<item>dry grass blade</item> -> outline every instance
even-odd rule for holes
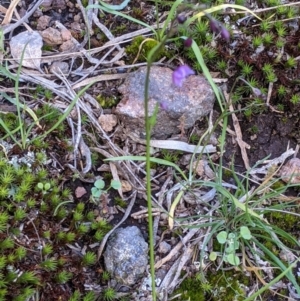
[[[193,229],[189,229],[188,233],[182,239],[170,252],[169,254],[157,262],[156,261],[155,268],[156,269],[157,269],[161,267],[164,264],[169,261],[175,256],[176,256],[182,247],[192,239],[192,237],[196,235],[196,233],[200,230],[197,228],[191,228]]]
[[[186,152],[191,153],[215,153],[216,151],[216,147],[210,144],[205,146],[199,146],[189,144],[185,142],[174,140],[150,140],[150,146],[153,147],[163,149],[173,150],[177,150]],[[128,133],[128,136],[134,141],[141,144],[146,145],[146,140],[138,138],[134,133]]]
[[[15,29],[28,20],[28,19],[36,10],[42,3],[45,0],[39,0],[31,9],[31,10],[26,13],[22,18],[15,23],[13,24],[8,24],[3,26],[3,33],[5,34],[10,32]]]
[[[259,174],[268,174],[269,171],[273,166],[277,166],[278,164],[282,164],[286,159],[292,155],[294,155],[295,151],[292,149],[288,149],[287,151],[283,153],[280,157],[276,158],[273,159],[266,162],[267,163],[265,166],[258,168],[251,169],[249,173],[252,175]]]
[[[111,162],[109,162],[109,164],[111,172],[113,179],[119,182],[120,182],[120,180],[116,166],[116,165]],[[123,194],[121,186],[119,189],[118,187],[118,192],[121,198],[123,198]]]
[[[72,86],[73,89],[76,89],[87,85],[91,83],[95,83],[103,81],[113,80],[125,78],[129,75],[127,74],[102,74],[97,76],[89,78],[88,78],[80,82],[79,82]]]
[[[21,0],[13,0],[10,4],[8,10],[7,8],[6,14],[1,24],[4,25],[6,25],[10,23],[12,18],[12,16],[17,5],[20,1]]]
[[[246,149],[250,149],[250,146],[242,140],[242,133],[237,116],[235,115],[233,105],[231,104],[231,100],[229,99],[229,95],[225,90],[224,92],[224,96],[226,100],[229,105],[229,110],[230,110],[233,122],[233,125],[235,129],[236,135],[236,140],[241,150],[242,156],[246,169],[249,170],[250,168],[250,166],[248,156],[246,150]]]
[[[0,12],[4,14],[6,14],[7,10],[6,8],[1,5],[0,6]]]

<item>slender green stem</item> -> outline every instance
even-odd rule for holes
[[[157,0],[155,1],[156,13],[155,11],[156,17],[155,15],[156,19],[156,25],[157,29],[156,30],[157,34],[157,38],[159,42],[160,40],[159,26],[159,22],[158,7],[158,2]]]
[[[151,195],[151,188],[150,157],[151,156],[150,151],[150,141],[151,135],[150,122],[148,114],[149,110],[148,109],[148,100],[149,88],[150,72],[152,60],[148,60],[147,69],[145,83],[145,89],[144,93],[145,101],[145,116],[146,138],[146,188],[147,194],[148,216],[148,226],[149,236],[150,258],[150,267],[152,283],[152,301],[156,301],[155,275],[154,260],[154,249],[153,226],[152,208]]]

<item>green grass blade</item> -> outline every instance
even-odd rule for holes
[[[283,262],[267,248],[261,243],[257,240],[258,239],[253,238],[254,241],[257,246],[259,246],[262,251],[271,258],[272,261],[283,271],[285,271],[287,268]],[[286,275],[287,277],[291,282],[294,286],[297,291],[297,295],[298,293],[300,296],[300,288],[292,271],[291,268],[283,275]],[[279,279],[281,279],[280,277]]]
[[[180,173],[184,180],[188,181],[187,177],[186,176],[179,166],[173,163],[163,159],[150,157],[150,160],[151,162],[167,166],[172,167]],[[126,160],[137,161],[146,161],[146,156],[121,156],[119,157],[110,158],[103,160],[106,161],[122,161]]]
[[[170,10],[168,14],[168,16],[164,23],[163,27],[160,34],[160,39],[162,39],[169,24],[174,17],[175,15],[175,11],[178,6],[184,1],[182,0],[178,0],[176,1],[175,1]]]
[[[33,140],[40,139],[41,139],[45,137],[57,128],[67,117],[71,111],[74,107],[80,96],[90,87],[95,83],[93,82],[92,82],[81,90],[79,92],[76,96],[71,102],[69,106],[62,116],[61,115],[57,122],[48,130],[42,135],[41,135]]]
[[[122,17],[140,25],[141,25],[146,28],[150,29],[155,35],[157,38],[157,33],[154,28],[146,23],[143,22],[125,14],[121,13],[122,12],[112,10],[100,5],[90,5],[86,7],[86,10],[94,8],[98,8],[109,13]]]
[[[8,135],[21,149],[22,147],[22,146],[15,137],[14,134],[16,132],[19,130],[20,126],[17,128],[13,130],[15,131],[10,131],[10,130],[6,125],[2,119],[1,117],[0,119],[0,124],[7,134],[6,136],[2,137],[2,139],[5,139]]]
[[[221,4],[202,11],[192,17],[187,20],[186,24],[187,26],[197,19],[198,19],[206,15],[207,14],[211,14],[215,12],[220,10],[224,10],[227,8],[232,8],[240,10],[242,13],[243,11],[249,13],[259,20],[262,21],[262,19],[252,11],[249,9],[243,6],[234,4]]]
[[[214,92],[217,98],[221,111],[223,112],[224,110],[221,98],[219,89],[214,82],[208,69],[205,63],[200,50],[197,44],[196,44],[194,40],[191,46],[193,50],[198,62],[200,65],[202,70],[205,77],[208,81]],[[183,37],[181,38],[185,39],[188,37]]]
[[[294,267],[295,267],[296,263],[294,263],[287,268],[279,275],[266,285],[261,288],[257,291],[252,294],[247,298],[242,301],[251,301],[255,299],[255,298],[259,296],[268,289],[272,286],[276,284],[278,282],[285,276],[286,276],[288,272],[289,274]],[[297,262],[299,261],[298,259]]]

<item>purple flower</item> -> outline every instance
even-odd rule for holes
[[[193,43],[193,39],[192,38],[188,38],[184,40],[184,46],[188,48],[191,47],[192,43]]]
[[[187,18],[184,14],[181,14],[177,15],[177,20],[179,24],[181,24],[186,23],[184,22],[188,19]]]
[[[188,77],[189,75],[193,75],[195,74],[194,70],[193,70],[187,65],[183,65],[178,67],[173,71],[172,78],[173,84],[178,87],[182,87],[183,82],[187,76]]]
[[[159,105],[162,110],[167,111],[168,109],[168,103],[164,101],[160,102],[159,101]]]

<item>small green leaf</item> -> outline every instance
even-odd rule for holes
[[[42,182],[41,184],[40,181],[37,185],[37,187],[41,190],[43,190],[44,186]]]
[[[236,236],[235,233],[230,232],[228,235],[228,239],[235,239]]]
[[[225,253],[230,254],[234,252],[235,250],[234,245],[233,244],[229,244],[228,247],[225,248]]]
[[[91,192],[92,192],[92,196],[97,198],[101,198],[100,197],[102,193],[102,191],[95,187],[92,187]]]
[[[45,189],[46,191],[50,189],[51,186],[50,183],[45,183],[44,187],[44,191]]]
[[[247,240],[250,240],[252,237],[251,233],[248,227],[244,226],[243,225],[240,229],[240,233],[243,238]]]
[[[103,180],[101,179],[99,179],[95,181],[94,186],[99,189],[102,190],[104,188],[105,184]]]
[[[111,183],[111,187],[116,190],[119,190],[117,189],[121,188],[121,182],[116,180],[112,180]]]
[[[240,264],[240,260],[239,257],[232,253],[233,254],[228,254],[227,257],[228,264],[229,262],[231,265],[238,266]]]
[[[222,231],[218,233],[217,238],[218,242],[221,244],[225,244],[225,243],[227,239],[227,233],[226,231]]]
[[[217,253],[215,252],[211,252],[209,256],[209,258],[211,261],[215,261],[217,258]]]

